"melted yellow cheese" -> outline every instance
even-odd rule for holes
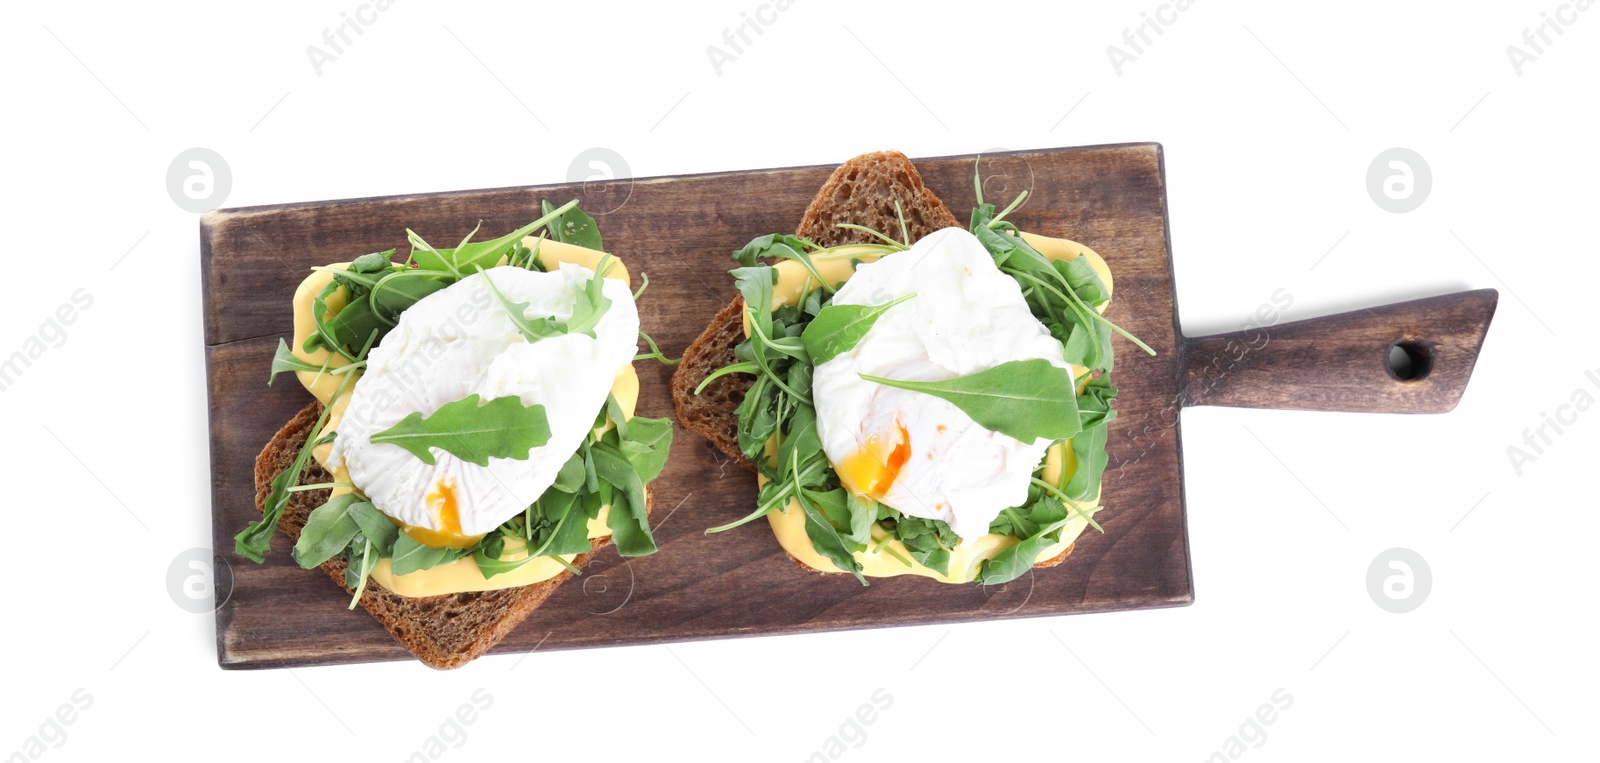
[[[371,571],[371,579],[397,595],[419,597],[501,589],[538,583],[560,574],[566,568],[552,557],[541,557],[512,570],[485,579],[471,556],[399,576],[393,574],[390,559],[381,559]],[[331,270],[348,268],[348,263],[338,263],[313,272],[298,287],[293,300],[294,334],[290,349],[299,359],[314,365],[328,364],[324,373],[296,372],[301,384],[326,406],[344,382],[345,390],[332,404],[322,433],[336,432],[360,372],[354,371],[347,383],[343,374],[331,373],[350,364],[345,358],[322,347],[311,353],[302,349],[307,338],[316,332],[312,309],[315,298],[334,279]],[[551,240],[538,241],[539,262],[547,270],[553,270],[563,261],[595,270],[604,253]],[[633,418],[639,392],[639,379],[631,363],[619,369],[611,389],[626,418]],[[593,539],[610,535],[606,520],[610,507],[603,507],[596,518],[588,521],[588,538]],[[614,258],[606,277],[632,285],[626,265]],[[331,317],[346,304],[343,289],[337,289],[324,301]],[[314,448],[313,457],[326,468],[332,443]],[[511,561],[525,557],[525,551],[509,543],[501,559]],[[342,465],[332,470],[334,482],[350,483],[349,475]],[[425,532],[418,538],[418,529],[401,526],[420,542],[439,541]],[[354,492],[350,487],[333,487],[331,496]],[[598,436],[612,427],[609,421],[595,431]],[[530,236],[523,244],[532,249],[537,241]],[[569,564],[576,555],[561,555]]]
[[[868,548],[853,555],[867,577],[918,575],[949,583],[964,583],[974,580],[981,562],[1020,542],[1016,537],[991,534],[963,540],[951,552],[946,575],[915,561],[903,543],[891,537],[882,527],[875,524]],[[838,566],[817,551],[805,531],[805,514],[793,498],[783,510],[766,515],[780,546],[801,562],[820,571],[842,572]],[[1089,248],[1072,241],[1023,233],[1022,238],[1049,259],[1069,261],[1081,255],[1087,258],[1110,292],[1112,282],[1109,268],[1101,257]],[[778,279],[774,289],[774,308],[797,303],[818,284],[815,277],[799,262],[788,260],[776,264]],[[871,262],[884,253],[881,249],[849,247],[812,259],[819,275],[833,285],[848,279],[855,269],[852,260]],[[1041,480],[1057,484],[1064,471],[1070,475],[1078,465],[1067,441],[1048,448]],[[1044,549],[1034,560],[1051,559],[1066,551],[1089,523],[1081,514],[1072,515],[1062,530],[1059,542]],[[767,444],[766,453],[770,458],[775,452],[779,441],[774,437]],[[1073,366],[1074,376],[1082,375],[1085,369]],[[1082,508],[1088,509],[1098,503],[1098,494],[1094,502]],[[765,485],[766,479],[758,475],[758,484]],[[748,319],[744,331],[749,336]]]

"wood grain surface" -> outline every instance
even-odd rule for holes
[[[1185,340],[1183,405],[1213,405],[1237,407],[1360,412],[1441,413],[1453,410],[1465,390],[1499,299],[1495,289],[1481,289],[1371,308],[1257,329]],[[1390,355],[1405,359],[1398,369],[1390,367]]]
[[[668,466],[655,485],[657,555],[624,561],[609,549],[494,649],[498,653],[1052,615],[1184,605],[1194,600],[1185,516],[1178,412],[1185,403],[1357,409],[1363,389],[1336,396],[1316,386],[1314,369],[1324,362],[1368,362],[1367,355],[1318,359],[1305,347],[1341,335],[1366,350],[1401,316],[1379,314],[1359,332],[1348,321],[1313,329],[1274,328],[1274,342],[1217,381],[1184,369],[1185,358],[1212,360],[1230,349],[1226,338],[1185,341],[1177,328],[1161,147],[1154,143],[987,154],[980,165],[987,200],[1008,199],[1026,187],[1033,195],[1010,219],[1025,230],[1082,241],[1104,256],[1115,274],[1116,294],[1108,316],[1159,351],[1153,358],[1118,339],[1118,417],[1110,428],[1101,533],[1088,531],[1062,565],[1036,570],[1004,587],[952,586],[914,577],[877,579],[867,588],[848,576],[805,572],[787,558],[764,523],[709,537],[702,531],[748,513],[757,490],[753,479],[698,437],[678,427]],[[252,461],[274,432],[310,399],[292,380],[266,387],[267,369],[278,337],[291,334],[291,293],[310,267],[404,245],[408,226],[432,241],[457,241],[479,221],[490,235],[511,230],[538,216],[539,201],[577,199],[598,221],[609,250],[652,279],[639,304],[642,327],[676,356],[734,295],[728,254],[759,234],[792,231],[808,202],[834,167],[826,166],[338,201],[218,211],[204,216],[201,227],[215,549],[219,556],[217,629],[219,662],[230,669],[408,659],[409,654],[363,611],[346,611],[347,598],[318,571],[297,568],[280,533],[264,566],[233,555],[233,535],[254,517]],[[915,160],[926,182],[963,221],[973,202],[973,156]],[[1438,347],[1433,385],[1466,380],[1457,355],[1477,347],[1442,321],[1409,324]],[[640,415],[671,416],[667,367],[640,361]],[[1388,398],[1400,409],[1412,398],[1398,392]]]

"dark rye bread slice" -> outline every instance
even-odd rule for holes
[[[854,243],[873,243],[877,239],[862,231],[837,227],[841,222],[861,225],[898,238],[900,228],[894,202],[899,201],[912,242],[938,230],[960,224],[934,192],[926,188],[915,166],[900,152],[886,151],[862,154],[838,167],[808,206],[795,233],[825,247]],[[714,381],[697,397],[693,390],[714,371],[735,362],[734,347],[744,340],[742,316],[745,303],[737,296],[688,348],[671,381],[672,401],[681,424],[705,437],[723,453],[754,473],[756,465],[742,456],[738,444],[736,411],[754,380],[747,374],[730,374]]]
[[[425,665],[438,669],[458,668],[485,653],[544,602],[572,573],[563,571],[555,577],[532,585],[485,592],[474,592],[415,598],[401,597],[369,579],[359,603]],[[321,411],[321,404],[314,401],[278,431],[257,458],[255,469],[256,509],[262,511],[272,480],[293,462]],[[329,499],[329,489],[293,492],[277,526],[296,541],[311,511]],[[346,594],[355,594],[344,582],[347,563],[338,555],[320,566]],[[313,459],[304,470],[299,484],[313,484],[333,481],[331,475]],[[590,552],[576,557],[571,564],[580,569],[611,542],[609,536],[592,540]],[[654,501],[646,485],[647,512]]]
[[[825,247],[854,243],[874,243],[877,239],[862,231],[837,226],[842,223],[859,225],[899,238],[899,215],[903,213],[912,243],[940,229],[962,225],[941,200],[924,185],[919,172],[908,158],[896,150],[861,154],[838,167],[808,206],[795,233]],[[698,397],[693,391],[711,372],[736,362],[735,347],[744,340],[742,297],[737,297],[714,317],[708,326],[688,348],[670,382],[673,404],[681,424],[709,440],[723,454],[755,473],[755,464],[743,456],[738,444],[736,411],[754,380],[748,374],[730,374],[714,380]],[[1035,567],[1058,566],[1073,551],[1071,544],[1059,556],[1036,562]],[[804,570],[826,574],[843,573],[837,570],[819,570],[790,555],[791,559]]]

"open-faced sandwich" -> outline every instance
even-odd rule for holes
[[[810,205],[795,235],[763,235],[733,255],[742,267],[731,271],[741,296],[723,310],[687,352],[671,386],[679,420],[756,473],[760,487],[755,511],[712,532],[766,517],[784,550],[800,564],[819,571],[851,573],[864,584],[871,576],[920,575],[946,582],[997,584],[1063,560],[1084,528],[1096,526],[1112,399],[1113,333],[1124,333],[1101,315],[1111,299],[1112,275],[1103,258],[1080,243],[1023,232],[1005,218],[1027,198],[1024,191],[1002,211],[983,201],[981,180],[969,226],[962,227],[902,154],[886,152],[860,156],[838,168]]]
[[[499,238],[439,250],[409,230],[410,255],[399,263],[393,249],[314,269],[295,292],[293,342],[280,341],[270,376],[292,371],[316,399],[273,436],[256,463],[257,507],[263,515],[236,537],[237,553],[261,563],[276,527],[295,540],[292,557],[303,567],[319,566],[424,663],[437,668],[458,667],[484,653],[609,543],[624,557],[654,553],[648,485],[662,470],[671,441],[671,421],[633,417],[640,384],[633,368],[641,331],[627,267],[603,250],[595,222],[570,203],[555,209],[547,202],[539,220]]]

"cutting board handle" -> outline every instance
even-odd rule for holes
[[[1496,289],[1479,289],[1225,334],[1183,339],[1179,368],[1180,399],[1185,406],[1207,405],[1270,409],[1406,413],[1443,413],[1455,408],[1467,384],[1499,299]]]

